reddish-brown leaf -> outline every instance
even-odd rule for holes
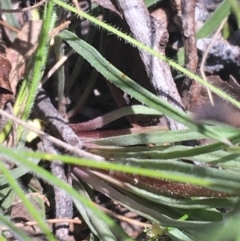
[[[11,71],[12,67],[12,65],[10,61],[3,55],[5,54],[0,54],[0,108],[3,108],[4,104],[13,98],[13,94],[10,83],[9,79],[9,75]]]

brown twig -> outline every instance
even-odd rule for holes
[[[78,0],[72,0],[73,3],[78,11],[82,11],[82,10],[79,5]]]
[[[68,223],[79,224],[79,225],[82,224],[82,221],[78,219],[50,219],[45,221],[49,224],[56,224],[64,222],[64,223]],[[33,226],[37,226],[38,224],[37,222],[33,221],[29,221],[24,223],[22,223],[24,222],[15,224],[15,227],[22,228],[20,227]],[[10,229],[7,227],[2,227],[1,230],[2,232]]]
[[[39,87],[40,89],[45,83],[57,70],[59,68],[63,65],[74,52],[74,50],[71,50],[57,62],[55,64],[48,72],[47,74],[42,80]]]
[[[99,208],[109,215],[114,217],[122,221],[130,223],[130,224],[139,226],[145,228],[145,227],[152,228],[153,225],[148,223],[144,223],[137,220],[132,219],[122,215],[117,214],[114,212],[110,210],[108,210],[108,209],[96,204]]]
[[[27,196],[25,197],[34,197],[34,196],[39,198],[44,201],[45,204],[49,207],[50,207],[50,203],[46,196],[39,193],[30,193],[25,195]],[[19,200],[18,200],[11,205],[11,208],[18,204],[23,203],[21,199]]]
[[[10,25],[6,22],[0,19],[0,24],[5,27],[14,32],[18,34],[20,31],[20,30]]]
[[[48,35],[53,38],[54,37],[62,31],[67,28],[68,28],[71,23],[71,21],[67,20],[69,21],[66,21],[53,29]]]
[[[181,10],[182,16],[181,14],[182,26],[182,36],[184,44],[185,62],[186,68],[194,73],[196,72],[198,63],[198,58],[196,44],[196,33],[195,14],[196,0],[190,1],[184,0],[182,1],[181,2]],[[198,99],[199,97],[199,93],[202,87],[201,86],[197,81],[192,81],[190,78],[186,77],[185,78],[182,85],[183,92],[182,93],[184,104],[186,108],[186,109],[191,110],[193,106]]]
[[[194,73],[196,71],[198,63],[198,58],[196,44],[196,40],[195,19],[195,7],[196,3],[195,0],[188,1],[186,0],[182,0],[181,7],[182,5],[182,32],[184,41],[185,55],[185,62],[187,69]]]
[[[4,9],[0,8],[0,13],[13,13],[24,12],[29,11],[33,9],[37,8],[41,6],[49,0],[44,0],[40,1],[41,2],[35,4],[35,5],[29,7],[16,9]]]
[[[207,59],[207,57],[209,53],[209,52],[213,45],[216,39],[220,32],[227,20],[227,18],[225,18],[221,23],[211,40],[210,43],[207,48],[203,55],[202,60],[200,66],[200,72],[202,76],[202,77],[206,82],[207,80],[204,70],[204,66]],[[214,105],[213,98],[210,90],[207,87],[207,90],[209,98],[211,104]]]
[[[181,2],[182,18],[182,35],[184,44],[185,60],[185,64],[187,69],[194,73],[196,72],[198,63],[198,58],[196,44],[196,40],[195,19],[195,12],[196,0],[186,1],[188,0],[182,0]],[[199,84],[195,82],[193,84],[190,78],[186,77],[183,83],[184,94],[187,91],[186,96],[189,96],[189,91],[190,87],[193,87],[190,85],[194,85],[194,88],[198,88]],[[189,99],[189,97],[186,98]]]

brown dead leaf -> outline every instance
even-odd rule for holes
[[[179,30],[179,28],[173,20],[173,16],[174,14],[170,7],[168,6],[163,6],[163,7],[156,9],[155,10],[151,12],[151,16],[156,19],[156,20],[161,21],[162,26],[164,26],[164,28],[168,29],[169,33],[174,32],[180,31]]]
[[[24,76],[25,72],[26,61],[30,58],[34,51],[34,47],[36,44],[38,40],[42,25],[42,20],[37,20],[39,21],[30,21],[24,25],[24,26],[20,32],[19,32],[17,37],[14,41],[11,48],[6,49],[6,54],[7,58],[11,61],[12,65],[12,70],[9,77],[11,86],[13,93],[15,93],[16,89],[16,87],[20,79]]]
[[[0,109],[1,107],[2,109],[6,102],[12,99],[13,92],[12,91],[9,79],[9,75],[12,68],[11,62],[3,55],[5,54],[0,54]]]
[[[23,224],[29,221],[35,221],[32,217],[27,209],[19,198],[15,198],[14,204],[12,207],[11,212],[11,216],[12,222],[16,224],[23,223]],[[45,240],[44,234],[43,234],[38,226],[34,226],[26,225],[21,229],[25,231],[27,235],[32,236],[34,241],[40,241]],[[42,199],[35,195],[29,195],[28,199],[34,207],[39,213],[40,216],[41,214],[42,213],[43,213],[42,209],[44,208],[44,204]],[[17,240],[12,237],[11,241],[12,240]],[[51,225],[49,225],[49,228],[51,228]]]
[[[124,183],[129,183],[139,188],[143,188],[158,193],[163,193],[167,194],[171,196],[186,197],[195,197],[199,196],[206,197],[227,197],[230,195],[227,193],[225,193],[211,190],[204,187],[194,185],[186,183],[181,183],[170,181],[166,179],[159,179],[141,176],[135,175],[133,175],[117,172],[112,173],[108,172],[109,176],[123,182],[122,185],[124,185]],[[107,171],[97,171],[93,173],[101,173],[107,174]],[[101,175],[101,177],[105,177]]]
[[[12,64],[11,63],[5,56],[1,54],[0,57],[0,87],[6,91],[10,93],[12,93],[11,84],[10,86],[9,79],[9,75],[12,68]]]

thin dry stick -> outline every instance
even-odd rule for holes
[[[58,33],[65,29],[68,28],[68,27],[71,23],[71,21],[67,20],[69,21],[66,21],[53,29],[49,34],[49,37],[54,37],[58,34],[60,34]]]
[[[187,69],[193,72],[196,72],[198,61],[197,51],[196,44],[196,40],[195,19],[195,9],[196,1],[194,0],[189,1],[187,0],[182,0],[181,4],[183,17],[182,15],[182,18],[183,24],[182,30],[184,42],[185,54],[185,62]]]
[[[27,196],[25,197],[34,197],[34,196],[39,198],[42,199],[47,206],[50,207],[50,203],[46,196],[39,193],[30,193],[25,195]],[[22,203],[22,200],[19,200],[15,202],[10,206],[13,207],[18,204]]]
[[[17,75],[19,69],[25,64],[27,60],[29,60],[37,48],[38,47],[38,43],[37,43],[32,46],[32,47],[24,56],[20,56],[20,58],[18,61],[18,63],[14,70],[13,70],[11,74],[11,78],[14,78],[15,75]],[[54,37],[61,31],[68,27],[71,22],[70,21],[66,21],[66,22],[60,25],[55,28],[49,33],[49,37]],[[53,73],[61,66],[61,62],[62,60],[62,65],[66,60],[64,62],[64,56],[63,59],[60,60],[60,63],[56,63],[53,67],[49,72],[40,85],[39,89],[45,82],[46,82],[48,78],[50,78]],[[71,51],[65,56],[68,56],[68,58],[71,54]],[[50,73],[52,71],[54,72]],[[55,70],[53,69],[56,68]],[[68,55],[69,53],[69,56]]]
[[[24,12],[37,8],[41,6],[49,0],[44,0],[40,1],[41,2],[35,4],[35,5],[29,7],[16,9],[4,9],[0,8],[0,13],[11,13]]]
[[[195,14],[196,0],[182,0],[181,2],[177,0],[175,0],[176,3],[180,3],[180,10],[182,10],[182,16],[180,15],[182,19],[182,36],[184,43],[185,61],[185,65],[187,69],[194,73],[196,73],[196,72],[198,65],[198,57],[196,43],[196,37],[195,18]],[[186,76],[185,77],[182,84],[183,91],[182,96],[183,94],[183,101],[186,108],[186,109],[190,109],[194,99],[198,96],[199,89],[199,83]],[[175,1],[170,1],[173,2]]]
[[[92,154],[80,149],[77,149],[77,148],[66,143],[48,134],[35,128],[21,120],[14,116],[10,114],[9,114],[5,111],[0,109],[0,115],[6,117],[16,123],[33,132],[34,132],[39,135],[39,137],[43,138],[47,138],[46,139],[60,147],[61,147],[70,152],[80,157],[84,157],[90,159],[96,160],[99,161],[103,161],[105,160],[103,157]]]
[[[99,205],[97,205],[99,208],[103,210],[103,211],[111,216],[112,216],[122,221],[130,223],[130,224],[139,226],[145,228],[145,227],[152,228],[153,225],[151,224],[141,222],[137,220],[132,219],[122,215],[117,214],[108,209],[103,207]]]
[[[66,223],[81,224],[82,224],[82,221],[77,219],[50,219],[45,221],[50,224],[64,223],[62,222]],[[15,227],[22,227],[31,226],[35,226],[40,225],[37,222],[33,221],[28,221],[30,222],[20,223],[15,224]],[[2,232],[10,229],[7,227],[2,227],[1,230]]]
[[[106,213],[120,220],[130,223],[130,224],[139,226],[145,228],[145,227],[152,228],[153,225],[151,224],[141,222],[137,220],[134,220],[130,218],[115,213],[97,204],[94,204]],[[49,224],[68,223],[77,224],[81,225],[82,223],[82,221],[78,219],[50,219],[45,221]],[[33,226],[37,226],[38,224],[37,222],[33,221],[29,221],[24,223],[19,223],[15,224],[15,227],[21,228],[19,227]],[[1,230],[2,232],[10,229],[7,227],[2,227]]]
[[[14,122],[12,128],[12,134],[11,132],[12,136],[11,141],[11,146],[15,147],[17,143],[17,123]],[[6,112],[7,110],[10,114],[14,114],[13,108],[11,103],[7,103],[6,107],[7,106]]]
[[[67,60],[70,56],[70,55],[74,53],[74,50],[70,50],[67,54],[60,59],[49,71],[46,76],[45,76],[40,84],[39,88],[41,88],[48,79],[55,73],[57,69],[61,67]]]
[[[200,67],[200,72],[203,79],[207,82],[207,80],[204,70],[204,65],[206,61],[208,54],[214,43],[217,37],[227,20],[227,18],[225,18],[221,23],[214,35],[210,42],[210,43],[205,52],[202,59]],[[214,105],[213,98],[210,90],[207,87],[207,90],[210,101],[211,104]]]
[[[0,24],[5,27],[12,31],[17,33],[17,34],[21,31],[16,28],[10,25],[6,22],[2,20],[0,20]]]
[[[78,11],[82,11],[77,0],[72,0],[73,3]]]

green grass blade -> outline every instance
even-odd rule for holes
[[[144,2],[147,8],[148,7],[149,7],[153,5],[162,1],[163,0],[144,0]]]
[[[223,20],[224,19],[230,14],[231,4],[229,0],[224,0],[223,2],[219,4],[219,5],[216,9],[207,20],[204,24],[202,28],[198,31],[196,36],[197,38],[198,39],[208,37],[214,32]]]
[[[162,144],[167,143],[173,143],[177,142],[184,141],[199,139],[205,139],[206,137],[200,133],[196,131],[188,130],[177,130],[179,131],[172,130],[174,131],[160,131],[147,133],[133,134],[103,138],[97,139],[93,142],[100,145],[104,145],[109,146],[107,145],[118,146],[123,146],[140,145],[152,143]],[[213,129],[216,131],[221,131],[223,136],[224,135],[226,138],[230,138],[239,130],[230,128],[228,130],[226,127],[226,131],[224,134],[224,129],[221,127],[214,127]]]

